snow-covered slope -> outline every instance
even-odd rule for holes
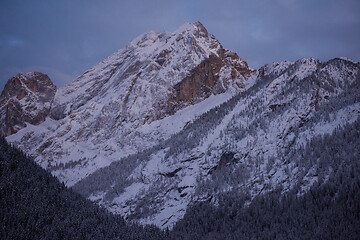
[[[173,33],[148,32],[133,40],[129,45],[115,53],[66,86],[57,91],[48,118],[38,126],[27,123],[27,127],[8,137],[8,140],[35,157],[36,161],[78,192],[116,213],[123,214],[126,218],[144,223],[154,223],[161,227],[170,227],[184,215],[188,205],[195,201],[211,201],[216,205],[218,193],[235,189],[248,192],[253,196],[280,187],[286,192],[300,185],[299,195],[320,178],[326,179],[332,170],[328,168],[319,168],[319,163],[308,164],[301,161],[301,150],[315,138],[331,133],[337,128],[356,121],[360,114],[360,64],[340,57],[323,63],[310,57],[293,62],[286,61],[268,64],[256,71],[251,69],[234,53],[226,49],[199,23],[185,24]]]
[[[166,141],[147,151],[136,154],[97,171],[74,186],[76,190],[105,206],[112,211],[144,223],[154,223],[162,227],[170,227],[183,216],[188,205],[194,201],[212,200],[216,204],[216,197],[219,193],[233,189],[250,192],[251,196],[280,187],[287,191],[302,182],[300,194],[318,180],[319,172],[317,164],[309,165],[301,162],[298,152],[315,137],[331,133],[337,128],[355,121],[360,117],[360,82],[359,65],[346,60],[335,59],[325,63],[309,58],[293,62],[285,62],[267,65],[260,69],[256,83],[244,92],[238,93],[218,107],[213,108],[200,116]],[[323,173],[329,174],[329,169],[322,169]]]

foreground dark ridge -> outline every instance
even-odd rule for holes
[[[127,224],[120,216],[116,216],[99,207],[90,201],[69,189],[59,182],[56,178],[36,164],[22,152],[8,145],[4,138],[0,138],[0,205],[1,209],[0,214],[0,238],[3,239],[164,239],[163,233],[154,226],[139,226],[135,224]]]

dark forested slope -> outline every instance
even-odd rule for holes
[[[105,210],[100,208],[73,191],[68,189],[49,173],[34,163],[34,161],[18,150],[8,145],[5,140],[1,137],[0,145],[0,239],[159,239],[163,238],[162,232],[155,227],[149,226],[144,227],[133,224],[126,223],[121,217],[115,216]]]

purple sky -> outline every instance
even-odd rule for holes
[[[283,0],[221,1],[209,0],[195,1],[155,0],[151,1],[79,0],[30,0],[0,0],[0,89],[2,89],[7,80],[18,72],[31,71],[40,71],[48,74],[59,88],[118,49],[123,47],[135,37],[149,30],[166,31],[173,31],[186,22],[201,21],[210,33],[214,34],[224,47],[236,52],[254,68],[258,68],[264,64],[285,59],[294,61],[303,57],[312,57],[325,61],[335,57],[347,57],[360,61],[360,0]]]

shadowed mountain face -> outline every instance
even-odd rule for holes
[[[171,227],[179,219],[183,217],[189,204],[198,201],[212,201],[217,204],[219,194],[235,189],[249,193],[250,198],[280,187],[286,192],[299,185],[298,194],[304,194],[316,182],[331,175],[331,170],[316,163],[302,165],[293,154],[300,152],[315,138],[329,134],[346,124],[351,124],[359,118],[360,64],[347,59],[337,58],[323,63],[311,58],[302,59],[295,62],[286,61],[268,64],[257,70],[253,70],[235,53],[226,49],[199,23],[185,24],[173,33],[159,33],[152,31],[142,35],[80,76],[68,85],[57,90],[44,121],[37,125],[30,125],[7,137],[9,141],[33,156],[38,163],[74,189],[90,199],[98,202],[113,212],[122,214],[129,219],[143,223],[154,223],[162,227]]]

